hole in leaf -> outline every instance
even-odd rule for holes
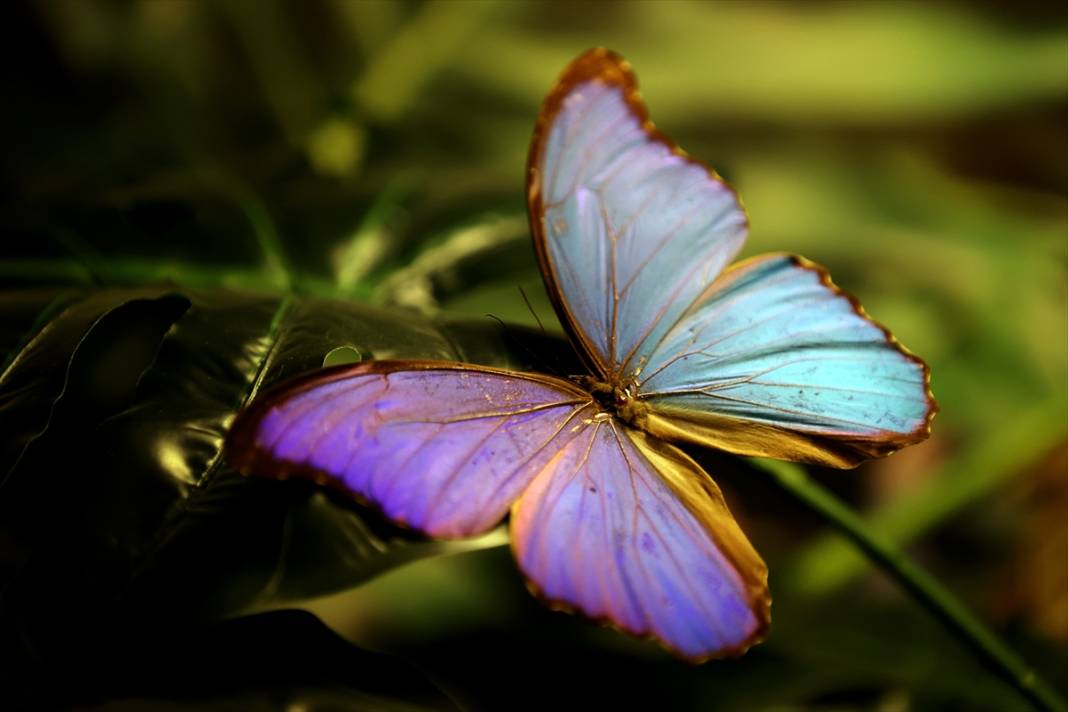
[[[349,345],[334,348],[323,358],[323,366],[325,367],[356,363],[370,357],[370,354],[366,354],[356,347]]]

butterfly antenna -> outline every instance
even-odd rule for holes
[[[517,345],[524,353],[529,358],[531,363],[536,365],[541,370],[562,378],[564,377],[560,372],[560,370],[551,365],[544,357],[527,346],[519,335],[514,335],[512,331],[504,321],[495,315],[488,313],[485,316],[494,320],[500,325],[505,336],[506,342]]]
[[[534,309],[525,291],[521,285],[516,285],[529,311],[535,320],[543,334],[547,332],[537,313]]]

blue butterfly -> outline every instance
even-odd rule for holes
[[[559,317],[590,372],[569,380],[458,363],[423,361],[375,361],[323,370],[283,383],[238,416],[227,440],[227,457],[241,472],[276,477],[303,476],[336,487],[405,524],[435,537],[467,537],[488,531],[510,512],[513,552],[532,589],[556,607],[573,609],[637,635],[652,637],[692,661],[740,653],[759,640],[770,623],[766,567],[731,515],[716,485],[699,465],[669,440],[741,453],[847,468],[927,438],[936,406],[930,392],[928,369],[831,282],[826,271],[803,258],[776,253],[730,265],[745,241],[748,219],[734,191],[714,171],[687,156],[650,123],[629,65],[620,56],[599,48],[574,59],[545,101],[534,132],[528,167],[529,216],[538,260]]]

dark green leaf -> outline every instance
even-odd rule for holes
[[[472,359],[495,365],[530,367],[533,363],[562,362],[560,340],[493,321],[435,323],[406,313],[317,298],[281,298],[247,293],[187,291],[186,296],[143,297],[140,292],[108,292],[89,296],[44,325],[19,354],[0,393],[13,428],[22,425],[24,445],[3,488],[5,645],[34,670],[41,664],[69,665],[89,652],[98,636],[122,637],[161,626],[160,610],[168,626],[208,620],[246,608],[325,593],[356,584],[412,559],[468,548],[473,544],[430,542],[390,524],[373,512],[348,502],[336,502],[310,484],[240,477],[222,460],[221,445],[228,425],[239,408],[266,385],[318,366],[341,346],[366,357]]]

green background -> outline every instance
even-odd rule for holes
[[[0,260],[5,380],[0,381],[0,417],[35,426],[11,432],[8,464],[33,486],[0,489],[13,525],[0,542],[5,581],[27,581],[28,561],[49,560],[56,570],[28,587],[51,646],[14,646],[36,676],[55,656],[69,662],[82,618],[113,593],[84,593],[117,564],[107,555],[70,578],[54,555],[87,530],[100,536],[93,557],[138,528],[114,512],[157,511],[158,492],[107,485],[122,469],[103,456],[97,430],[151,402],[170,415],[191,402],[178,392],[150,401],[152,378],[184,382],[199,397],[212,382],[233,382],[227,413],[260,383],[237,330],[299,351],[275,376],[314,366],[335,346],[350,346],[361,356],[424,355],[545,368],[537,331],[503,330],[497,322],[558,330],[528,243],[523,166],[539,103],[569,60],[590,46],[608,46],[631,60],[656,125],[738,187],[753,223],[745,255],[788,250],[817,261],[931,367],[940,411],[929,441],[855,471],[812,474],[863,511],[875,530],[900,543],[1063,688],[1068,648],[1068,130],[1068,18],[1052,4],[949,3],[439,2],[113,2],[68,0],[7,8]],[[284,646],[270,681],[241,669],[190,689],[164,674],[136,690],[122,669],[75,699],[159,698],[242,699],[273,710],[285,706],[262,690],[274,684],[308,706],[379,704],[499,709],[507,705],[647,703],[682,709],[1012,709],[1020,700],[820,522],[742,464],[712,455],[705,463],[771,568],[774,624],[770,640],[740,660],[688,668],[648,645],[538,607],[524,591],[499,532],[466,553],[442,546],[352,575],[345,543],[307,545],[283,577],[278,550],[261,557],[275,575],[194,621],[299,604],[345,640],[298,616],[316,635],[283,630],[265,640],[306,642]],[[110,449],[165,461],[168,483],[188,476],[188,441],[168,448],[137,432]],[[89,452],[79,481],[95,481],[85,508],[67,506],[70,465],[32,457],[73,443]],[[382,663],[367,651],[385,652],[420,670],[384,692],[351,675]],[[8,634],[25,641],[28,615],[7,597]],[[319,509],[302,522],[350,516],[345,508],[302,491]],[[166,660],[184,659],[213,634],[171,642]],[[244,526],[230,504],[224,525],[197,544]],[[51,324],[47,355],[26,351]],[[234,658],[260,638],[239,629]],[[81,511],[109,503],[106,527]],[[144,599],[149,621],[162,611],[158,592]],[[222,353],[234,373],[198,364]],[[286,670],[330,671],[296,684]],[[293,585],[284,596],[262,593],[283,578]],[[301,585],[334,568],[349,573]],[[71,389],[81,368],[87,395]],[[217,579],[243,575],[220,565]]]

